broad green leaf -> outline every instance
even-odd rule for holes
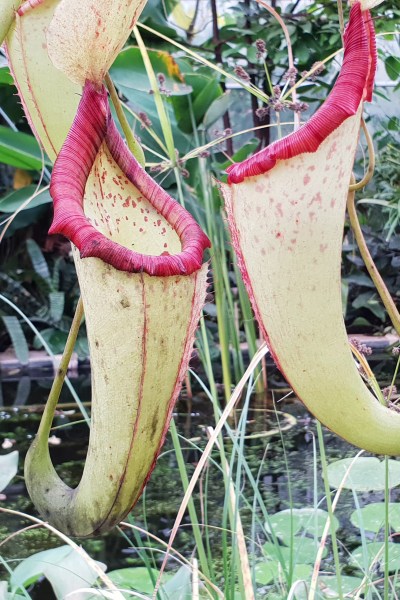
[[[344,488],[361,492],[374,490],[375,491],[385,490],[385,463],[374,457],[361,457],[356,460],[344,485]],[[346,472],[354,459],[347,458],[331,463],[328,467],[328,479],[330,487],[335,488],[339,487]],[[400,463],[389,458],[389,487],[392,488],[400,485]]]
[[[52,201],[48,188],[44,189],[35,195],[36,191],[36,185],[29,185],[19,190],[13,191],[4,196],[0,200],[0,212],[7,213],[13,213],[21,207],[23,203],[34,195],[33,199],[29,203],[23,210],[27,210],[52,202]]]
[[[380,570],[384,570],[384,542],[371,542],[366,545],[368,556],[370,563],[375,560],[376,555],[380,556],[374,564],[379,566]],[[400,568],[400,544],[396,544],[392,542],[389,542],[389,560],[388,567],[390,573]],[[363,569],[364,554],[363,553],[363,547],[359,546],[350,554],[350,564],[358,568]]]
[[[90,559],[86,560],[82,555],[68,545],[66,545],[37,553],[23,560],[14,570],[11,576],[10,583],[12,591],[16,591],[31,584],[43,575],[48,579],[52,586],[57,600],[63,600],[68,594],[85,587],[90,587],[96,580],[98,575],[91,563]],[[96,561],[97,565],[103,570],[106,569],[105,565]]]
[[[228,91],[211,103],[205,114],[203,119],[203,123],[204,127],[208,128],[212,125],[225,114],[228,109],[230,105],[231,99]]]
[[[19,132],[14,131],[4,126],[0,125],[0,162],[19,168],[30,170],[41,170],[43,165],[50,165],[48,158],[44,156],[42,162],[42,155],[38,144],[34,136]]]
[[[291,539],[291,537],[300,531],[302,522],[301,517],[296,515],[293,510],[288,509],[274,514],[270,517],[268,522],[265,523],[266,532],[271,532],[271,528],[272,528],[276,536],[286,542]]]
[[[319,576],[317,584],[317,594],[316,596],[317,600],[335,600],[339,598],[338,584],[337,577],[333,575],[327,575],[325,576]],[[353,597],[352,592],[357,591],[362,583],[362,578],[341,575],[341,589],[344,596],[348,594],[349,599]],[[308,595],[302,586],[298,586],[295,596],[296,600],[308,600]],[[366,591],[367,588],[362,588]]]
[[[255,568],[255,574],[256,582],[261,585],[267,585],[272,582],[281,579],[283,574],[281,566],[277,561],[273,562],[267,561],[268,562],[261,561],[256,563]],[[293,580],[302,579],[308,580],[311,577],[312,569],[311,565],[307,564],[300,564],[295,564],[293,571]]]
[[[7,487],[7,486],[16,474],[18,469],[18,462],[19,454],[17,450],[12,452],[4,455],[0,455],[0,492]]]
[[[150,88],[150,84],[139,47],[129,47],[120,52],[111,69],[111,75],[117,86],[122,85],[131,89],[148,92]],[[160,87],[167,90],[170,95],[186,95],[192,92],[192,88],[186,85],[178,65],[170,53],[163,51],[148,50],[149,57],[153,67],[154,71],[157,75],[162,74],[165,80]]]
[[[168,582],[164,584],[160,589],[160,597],[164,597],[170,600],[192,600],[191,569],[186,565],[182,565],[179,569]]]
[[[400,75],[400,58],[392,55],[393,56],[388,56],[385,60],[385,67],[387,74],[391,80],[396,81],[399,79]]]
[[[266,542],[263,546],[263,551],[265,555],[279,561],[281,556],[286,565],[289,565],[291,554],[295,563],[301,562],[307,564],[314,564],[318,548],[318,544],[315,543],[315,540],[305,536],[295,536],[290,547],[279,545],[279,547],[275,544],[271,542]],[[327,555],[327,550],[325,547],[323,555]]]
[[[286,544],[290,545],[291,536],[296,534],[301,531],[313,536],[321,537],[328,517],[328,513],[321,509],[315,509],[306,507],[301,509],[286,509],[274,514],[265,525],[266,530],[270,533],[270,523],[276,536],[283,540]],[[335,531],[339,528],[339,522],[334,515],[334,523]],[[291,526],[291,520],[293,524]]]
[[[369,504],[359,510],[355,510],[351,515],[350,519],[352,524],[356,527],[377,533],[384,527],[385,521],[385,504],[382,502]],[[396,503],[389,503],[389,523],[391,528],[396,532],[400,532],[400,504]]]
[[[154,590],[154,584],[157,580],[159,573],[159,571],[155,569],[148,569],[145,567],[133,567],[131,568],[124,568],[115,570],[108,573],[108,576],[117,587],[137,591],[146,594],[151,595]],[[165,582],[171,578],[171,573],[164,573],[162,577],[162,582]]]
[[[374,292],[364,292],[366,293],[359,294],[352,303],[352,306],[356,309],[362,308],[366,308],[382,321],[385,321],[386,317],[386,313],[382,303],[378,295]]]
[[[13,316],[3,316],[2,319],[4,324],[11,339],[14,350],[17,357],[19,361],[22,365],[27,365],[29,362],[29,350],[27,342],[23,330],[19,321],[17,317]]]

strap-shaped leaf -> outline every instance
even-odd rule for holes
[[[19,322],[16,316],[2,316],[3,322],[11,339],[16,356],[22,365],[27,365],[29,362],[29,350],[25,335]]]

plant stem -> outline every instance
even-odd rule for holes
[[[385,526],[384,549],[384,600],[389,600],[389,532],[389,502],[390,498],[389,481],[389,465],[388,456],[385,456],[385,496],[384,500],[385,504]]]
[[[349,191],[347,203],[347,207],[350,223],[359,249],[369,274],[376,288],[394,327],[398,335],[400,335],[400,314],[374,262],[366,244],[357,215],[355,204],[355,191]],[[354,182],[354,176],[351,181]]]
[[[391,382],[389,391],[387,397],[387,402],[389,403],[391,399],[391,397],[396,380],[399,369],[400,363],[400,356],[399,356],[397,361],[393,377]]]
[[[188,501],[188,508],[193,532],[201,566],[202,571],[207,578],[210,579],[210,573],[209,569],[201,531],[193,498]],[[182,451],[180,444],[176,426],[174,419],[171,419],[170,430],[181,479],[185,494],[189,485],[189,480]]]
[[[335,528],[335,524],[334,524],[331,495],[328,478],[327,467],[327,463],[324,442],[323,433],[321,424],[317,419],[317,430],[320,453],[324,485],[328,512],[330,521],[330,529],[335,567],[339,596],[340,600],[343,600],[342,582],[341,577],[340,562]]]
[[[372,138],[367,127],[364,119],[362,119],[361,124],[367,143],[368,150],[369,160],[368,168],[363,177],[360,181],[356,183],[352,183],[349,187],[349,191],[355,191],[363,188],[369,183],[373,176],[375,168],[375,153]]]
[[[37,437],[43,439],[47,439],[49,435],[53,420],[54,415],[59,399],[71,357],[79,331],[81,322],[84,314],[82,298],[80,296],[76,309],[60,363],[50,391],[39,427]]]
[[[150,84],[156,106],[159,118],[170,160],[173,166],[176,166],[176,155],[174,141],[171,127],[168,115],[159,88],[156,76],[145,45],[137,27],[135,27],[133,31],[142,57]]]
[[[141,166],[145,167],[145,156],[142,147],[136,139],[132,131],[125,114],[121,103],[109,73],[105,74],[105,82],[115,109],[119,121],[125,136],[127,144],[133,155]]]

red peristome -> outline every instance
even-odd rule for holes
[[[273,168],[278,160],[285,160],[306,152],[315,152],[324,139],[334,131],[346,119],[356,113],[361,101],[371,99],[373,82],[376,66],[376,50],[374,28],[368,11],[362,12],[360,3],[355,3],[351,9],[349,23],[344,36],[344,59],[340,74],[332,91],[322,106],[310,119],[306,124],[297,131],[273,143],[250,158],[242,162],[231,166],[227,169],[229,184],[236,184],[242,182],[245,178],[262,174]]]
[[[54,218],[49,233],[62,233],[79,249],[82,258],[97,257],[121,271],[142,272],[157,276],[188,275],[198,270],[202,264],[204,250],[210,246],[210,241],[190,214],[176,201],[172,198],[150,177],[129,152],[112,119],[105,88],[98,89],[90,82],[86,82],[76,116],[66,140],[55,163],[51,181],[50,192],[54,202]],[[105,140],[112,157],[131,182],[168,222],[180,238],[182,251],[174,255],[151,256],[135,252],[111,240],[100,232],[89,222],[84,213],[83,202],[86,183],[100,148]]]
[[[376,72],[377,66],[377,56],[376,39],[374,25],[369,11],[365,11],[363,14],[364,22],[366,26],[366,30],[368,38],[369,50],[369,61],[370,59],[368,77],[365,88],[366,88],[365,98],[364,99],[369,102],[372,102],[372,97],[374,85],[374,80]]]

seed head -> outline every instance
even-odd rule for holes
[[[291,87],[292,86],[296,83],[296,78],[298,71],[295,67],[292,67],[288,69],[284,75],[284,79],[288,81]]]
[[[396,346],[398,347],[393,347],[392,350],[392,354],[394,357],[398,357],[400,354],[400,346]]]
[[[141,128],[148,128],[152,126],[152,123],[148,116],[145,112],[139,112],[138,116],[139,116],[141,123]]]
[[[262,108],[258,108],[255,112],[257,117],[261,120],[265,118],[269,113],[269,108],[267,107],[260,107]]]
[[[305,111],[309,109],[309,105],[305,102],[295,101],[297,102],[292,102],[288,104],[288,108],[296,113],[306,112]]]
[[[357,339],[353,337],[350,341],[355,348],[362,354],[366,356],[368,356],[372,354],[372,348],[362,343]]]
[[[238,77],[244,81],[249,82],[250,82],[250,77],[249,75],[243,67],[239,65],[237,65],[234,70],[235,73]]]
[[[264,58],[264,57],[266,53],[266,46],[265,42],[261,39],[257,39],[259,40],[256,40],[255,44],[257,51],[256,57],[259,59]]]

